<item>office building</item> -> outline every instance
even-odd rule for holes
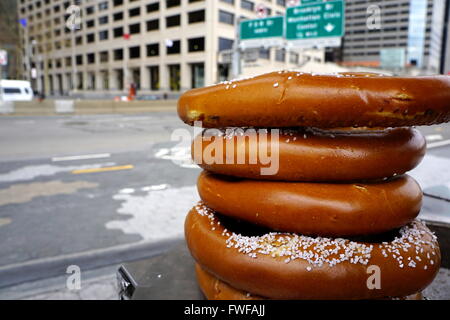
[[[446,6],[447,6],[445,19],[444,24],[444,40],[442,62],[442,68],[441,73],[445,74],[450,75],[450,0],[445,0],[446,2]]]
[[[93,0],[77,1],[81,15],[81,29],[73,33],[66,25],[68,21],[74,22],[66,11],[75,2],[66,0],[19,0],[18,12],[21,19],[27,19],[28,26],[21,31],[24,47],[32,47],[31,65],[36,68],[37,78],[34,85],[48,94],[76,94],[88,96],[125,93],[129,83],[136,83],[140,94],[160,94],[171,95],[189,89],[213,84],[228,79],[232,76],[230,54],[236,35],[237,19],[257,18],[256,6],[263,4],[267,9],[268,15],[283,15],[285,11],[285,0],[196,0]],[[244,74],[253,68],[268,70],[297,66],[300,56],[294,52],[288,54],[282,49],[267,49],[261,48],[255,57],[247,54],[247,62],[243,63]]]
[[[342,48],[342,63],[348,66],[361,65],[375,67],[380,67],[382,50],[395,48],[404,49],[405,61],[405,66],[415,67],[426,73],[439,73],[441,69],[441,61],[444,44],[445,0],[386,0],[382,1],[364,0],[346,0],[346,33]]]

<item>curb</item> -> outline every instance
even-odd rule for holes
[[[31,102],[0,102],[0,116],[40,116],[63,115],[81,115],[104,114],[133,114],[150,112],[175,111],[177,107],[177,100],[151,101],[142,101],[120,102],[105,100],[46,100],[42,102],[31,101]]]
[[[147,258],[162,254],[178,243],[180,238],[156,242],[141,242],[94,250],[55,257],[39,259],[0,267],[0,289],[7,287],[21,284],[26,282],[35,281],[48,278],[67,275],[66,271],[68,266],[73,265],[79,266],[81,270],[86,271],[99,268]]]

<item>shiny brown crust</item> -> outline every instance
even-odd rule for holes
[[[269,299],[258,296],[253,295],[250,293],[236,289],[224,282],[215,277],[205,270],[197,263],[195,267],[199,286],[203,293],[208,300],[267,300]],[[423,296],[420,292],[412,295],[404,297],[398,298],[385,298],[391,300],[423,300]]]
[[[197,263],[195,267],[197,278],[200,288],[205,296],[209,300],[267,300],[261,297],[256,296],[234,288],[210,274],[210,273],[206,271]]]
[[[198,191],[201,198],[210,208],[226,216],[247,221],[277,231],[301,233],[305,235],[336,236],[345,236],[368,235],[386,232],[407,224],[414,220],[420,211],[422,198],[422,192],[420,187],[414,179],[406,175],[383,182],[342,184],[259,181],[226,177],[203,171],[199,177],[198,182]]]
[[[246,80],[227,82],[213,86],[188,91],[178,100],[178,114],[185,123],[193,125],[195,121],[202,121],[204,127],[214,128],[229,127],[290,127],[303,126],[325,128],[362,126],[371,127],[394,127],[437,124],[450,121],[450,76],[402,77],[377,76],[357,73],[336,75],[318,75],[287,71],[270,73]]]
[[[268,234],[261,237],[245,237],[233,233],[222,225],[215,215],[203,205],[198,205],[188,214],[185,225],[185,232],[187,244],[194,259],[213,275],[237,289],[273,299],[371,299],[406,296],[421,291],[429,285],[437,274],[440,264],[440,251],[436,239],[426,227],[420,223],[416,223],[410,228],[402,228],[402,236],[386,243],[374,243],[352,242],[341,239],[311,238],[285,234]],[[371,266],[379,266],[381,289],[368,289],[367,283],[375,271],[367,269]],[[330,254],[335,248],[339,248],[336,253]],[[256,242],[263,247],[254,246]],[[346,258],[340,257],[341,252]],[[309,241],[314,245],[308,246]]]
[[[423,158],[426,150],[426,140],[418,130],[411,128],[389,129],[357,132],[353,131],[341,131],[335,132],[309,129],[305,130],[283,130],[278,134],[279,140],[274,136],[274,141],[278,141],[278,158],[271,148],[272,135],[270,131],[249,129],[237,129],[225,131],[213,129],[206,130],[203,134],[197,136],[192,143],[192,158],[203,169],[221,174],[254,179],[292,181],[342,181],[379,179],[392,176],[396,174],[402,174],[416,167]],[[217,146],[223,150],[222,157],[208,159],[211,150]],[[237,154],[245,155],[244,161],[238,162]],[[264,157],[266,154],[274,159],[269,164]],[[250,153],[254,156],[256,161],[250,161]],[[267,171],[270,167],[277,165],[277,169]],[[231,154],[234,158],[226,155]]]

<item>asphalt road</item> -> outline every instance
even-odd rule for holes
[[[176,129],[192,131],[180,121],[173,112],[156,112],[142,115],[115,115],[36,117],[0,117],[0,288],[16,283],[49,276],[46,272],[64,272],[67,265],[96,260],[96,267],[117,263],[121,258],[130,260],[152,254],[156,244],[183,237],[183,225],[185,214],[198,199],[194,184],[200,170],[190,163],[189,145],[180,146],[178,141],[172,141],[171,136]],[[412,174],[426,188],[450,182],[450,125],[421,128],[431,147],[425,160]],[[93,266],[86,262],[86,268]]]

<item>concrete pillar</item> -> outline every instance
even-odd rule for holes
[[[70,90],[70,83],[68,82],[67,75],[65,73],[61,73],[62,81],[63,89],[62,87],[63,94],[65,94],[69,92]]]
[[[96,86],[96,91],[101,91],[105,89],[104,87],[103,80],[103,70],[96,69],[98,70],[95,73],[95,79],[96,83],[95,88]]]
[[[147,66],[143,65],[142,64],[140,68],[141,84],[141,90],[150,90],[150,75]]]
[[[108,71],[109,73],[108,78],[109,76],[109,81],[110,91],[114,91],[118,90],[118,85],[116,79],[115,70],[113,68],[109,68]]]
[[[190,64],[186,63],[181,63],[180,68],[180,75],[181,91],[187,90],[191,89],[191,68]]]
[[[83,82],[83,89],[84,91],[88,91],[89,85],[88,71],[87,73],[86,70],[82,70],[84,71],[80,71],[82,72]]]
[[[169,92],[169,70],[168,65],[167,65],[163,63],[159,65],[160,69],[160,91],[165,92]]]

